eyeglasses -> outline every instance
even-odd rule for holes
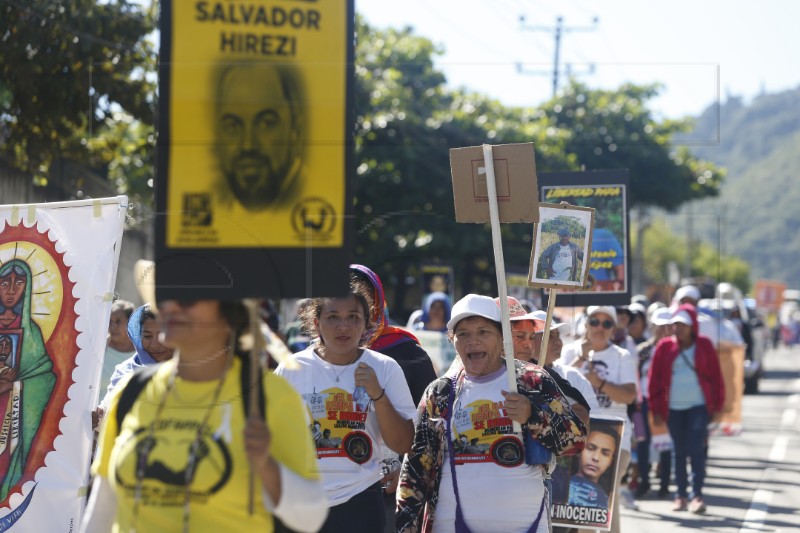
[[[595,327],[602,325],[603,329],[610,329],[614,326],[614,322],[610,320],[606,319],[601,322],[598,318],[591,318],[588,322],[590,326]]]

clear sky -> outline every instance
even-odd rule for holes
[[[615,88],[625,82],[644,83],[661,82],[665,87],[660,96],[651,102],[651,109],[662,118],[698,114],[719,97],[724,101],[729,93],[749,100],[763,91],[771,93],[800,87],[800,0],[601,0],[356,0],[356,10],[371,24],[380,28],[411,26],[417,35],[427,37],[447,50],[437,63],[452,87],[463,86],[488,95],[509,106],[536,106],[552,96],[555,18],[564,17],[560,51],[561,85],[567,80],[563,74],[570,63],[573,74],[592,88]],[[551,31],[525,29],[534,25]],[[524,71],[543,74],[518,73],[518,63]],[[593,63],[594,74],[587,73]],[[571,31],[574,27],[591,29]]]

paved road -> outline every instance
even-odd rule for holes
[[[745,396],[743,410],[743,433],[735,437],[711,437],[705,496],[708,507],[707,514],[698,516],[685,512],[673,512],[671,499],[658,500],[655,495],[639,500],[639,511],[622,509],[622,533],[667,533],[699,530],[730,533],[749,532],[800,532],[800,453],[796,453],[800,446],[800,348],[782,348],[769,352],[766,362],[767,376],[761,383],[761,393]]]

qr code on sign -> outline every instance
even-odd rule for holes
[[[188,193],[184,194],[183,205],[183,211],[182,224],[185,226],[211,226],[212,220],[211,195],[208,193]]]

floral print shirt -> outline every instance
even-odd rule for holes
[[[439,484],[446,446],[446,417],[452,414],[448,405],[449,394],[452,384],[451,377],[446,376],[436,380],[428,386],[418,407],[415,435],[411,450],[403,462],[397,494],[396,533],[429,533],[432,528],[438,497]],[[587,429],[578,416],[571,409],[567,400],[557,385],[544,369],[535,364],[516,361],[517,388],[519,393],[527,396],[533,407],[531,416],[523,427],[546,448],[556,455],[571,455],[580,453],[584,447]]]

